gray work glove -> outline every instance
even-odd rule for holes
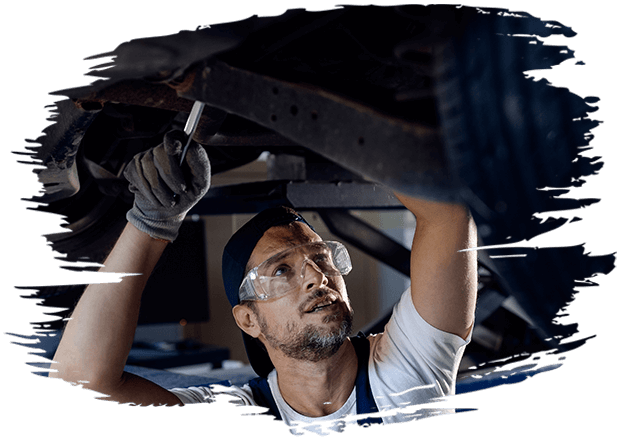
[[[140,230],[155,238],[172,242],[177,237],[180,226],[187,213],[208,191],[210,184],[210,165],[208,157],[203,147],[195,142],[190,144],[182,166],[179,165],[182,148],[187,137],[182,130],[174,130],[165,134],[163,144],[136,155],[122,173],[129,182],[129,190],[135,195],[133,208],[127,212],[127,220]]]

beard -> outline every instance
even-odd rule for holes
[[[347,307],[342,307],[342,320],[337,328],[323,328],[313,324],[308,324],[301,328],[295,323],[291,323],[287,324],[287,330],[288,336],[281,339],[274,335],[266,323],[258,316],[260,328],[268,343],[273,347],[280,350],[286,356],[298,360],[304,361],[317,362],[324,360],[334,355],[342,345],[350,334],[352,329],[353,314],[351,309]],[[339,318],[338,315],[330,315],[325,317],[324,322],[326,324]]]

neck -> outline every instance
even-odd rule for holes
[[[296,412],[309,417],[318,417],[330,414],[341,408],[347,400],[354,388],[357,370],[357,357],[351,341],[347,338],[338,351],[330,358],[317,362],[295,360],[275,353],[272,359],[278,375],[278,384],[282,397]]]

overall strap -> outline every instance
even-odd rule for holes
[[[268,414],[272,415],[278,420],[282,420],[282,418],[272,394],[267,378],[262,377],[258,377],[249,381],[248,384],[252,390],[254,399],[258,406],[269,408]]]
[[[355,385],[356,387],[356,398],[357,414],[365,414],[376,413],[378,409],[371,390],[370,385],[368,371],[368,362],[370,355],[370,342],[361,331],[354,337],[350,338],[357,355],[358,363],[358,368]],[[370,417],[356,421],[359,425],[374,424],[381,424],[383,420],[379,417]]]
[[[378,411],[370,386],[368,371],[368,362],[370,354],[370,343],[364,334],[361,332],[354,337],[350,338],[356,353],[358,361],[358,367],[355,385],[356,389],[356,406],[357,414],[365,414],[374,413]],[[272,415],[278,420],[283,420],[278,409],[269,386],[268,380],[262,377],[258,377],[249,381],[248,384],[252,390],[255,402],[260,406],[269,408],[268,414]],[[357,421],[358,425],[375,424],[383,423],[381,417],[369,417]]]

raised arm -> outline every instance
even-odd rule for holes
[[[439,329],[459,336],[465,340],[473,327],[477,287],[477,251],[460,251],[477,246],[476,226],[467,208],[460,205],[428,201],[399,194],[395,195],[416,217],[416,227],[411,254],[411,291],[412,299],[418,313],[431,325]]]
[[[127,213],[128,223],[101,270],[107,272],[138,274],[124,277],[120,283],[93,284],[87,287],[71,315],[54,358],[56,372],[51,372],[49,377],[58,377],[71,382],[84,382],[84,386],[108,395],[110,400],[143,404],[180,404],[178,397],[153,383],[123,371],[132,343],[137,323],[142,292],[152,271],[168,243],[174,240],[187,211],[206,193],[210,182],[209,163],[204,148],[194,143],[190,148],[182,168],[178,166],[182,132],[171,132],[166,135],[164,144],[136,156],[127,168],[125,174],[135,195],[134,207]]]

